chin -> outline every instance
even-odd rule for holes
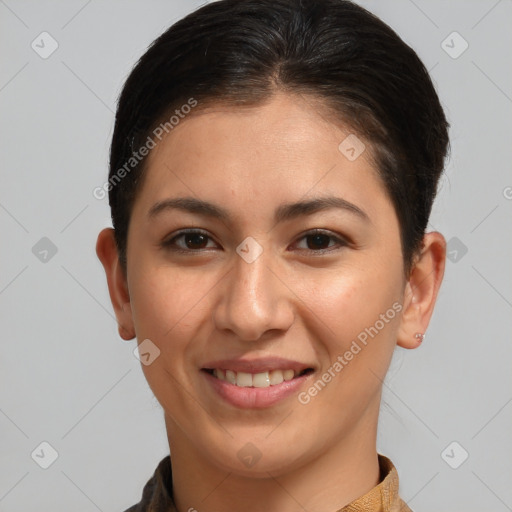
[[[267,437],[270,430],[266,428],[264,433],[259,436],[243,435],[238,435],[234,437],[226,436],[224,442],[205,442],[209,449],[203,452],[210,460],[214,464],[224,471],[245,477],[258,478],[278,477],[291,471],[302,465],[309,457],[308,453],[315,451],[312,445],[308,451],[307,445],[304,441],[292,440],[292,436],[280,435],[271,440]],[[302,447],[299,453],[297,447]],[[214,451],[210,448],[215,446]]]

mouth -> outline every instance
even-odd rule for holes
[[[313,368],[308,367],[301,370],[295,370],[290,368],[282,369],[275,369],[254,373],[218,368],[202,368],[202,371],[207,373],[214,378],[232,385],[245,388],[264,388],[278,386],[285,382],[291,381],[298,378],[308,375],[314,371]]]
[[[243,409],[261,409],[274,406],[289,399],[300,391],[314,376],[316,372],[315,366],[290,359],[278,357],[267,357],[252,359],[246,358],[220,359],[204,362],[199,372],[204,376],[205,392],[205,397],[210,397],[216,404],[220,398],[221,403]]]

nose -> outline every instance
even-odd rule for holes
[[[291,291],[285,285],[276,271],[272,270],[271,256],[265,250],[256,260],[249,263],[237,254],[234,258],[233,268],[224,278],[223,285],[220,289],[220,298],[213,312],[213,320],[216,328],[221,331],[230,331],[239,339],[243,341],[257,341],[270,331],[281,332],[286,332],[292,324],[294,319],[292,303],[290,299]]]

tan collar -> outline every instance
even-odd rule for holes
[[[397,471],[390,459],[378,453],[381,479],[380,483],[367,493],[336,512],[413,512],[399,496],[399,483]],[[172,495],[172,477],[170,456],[168,455],[160,461],[152,477],[145,485],[141,501],[124,512],[177,512]]]
[[[381,479],[380,483],[374,487],[367,493],[336,512],[412,512],[405,502],[399,497],[399,481],[397,471],[390,459],[378,453]]]

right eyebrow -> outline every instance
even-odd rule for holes
[[[168,210],[177,209],[190,213],[213,217],[223,221],[227,221],[231,218],[228,212],[222,208],[209,202],[191,197],[182,197],[180,198],[170,198],[158,202],[152,206],[148,213],[149,218],[154,217],[163,212]]]

